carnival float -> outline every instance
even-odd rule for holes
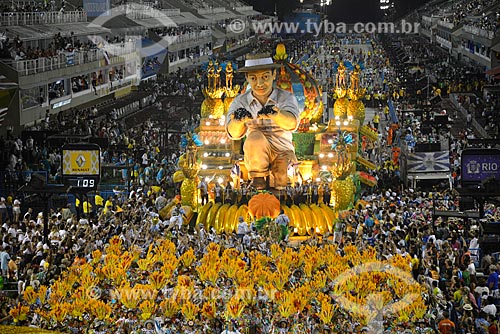
[[[333,110],[334,118],[329,120],[327,124],[322,123],[324,108],[321,88],[312,75],[299,65],[290,62],[284,44],[280,43],[276,48],[274,61],[282,66],[277,71],[276,87],[292,92],[296,96],[301,114],[300,126],[293,136],[296,154],[300,162],[289,175],[289,183],[293,185],[297,183],[310,183],[327,184],[331,191],[331,200],[329,205],[304,204],[288,206],[270,201],[262,202],[268,218],[277,218],[280,206],[291,220],[292,233],[303,236],[311,233],[312,229],[319,234],[331,233],[338,213],[353,206],[358,199],[363,184],[372,188],[377,182],[369,172],[377,166],[363,157],[363,142],[370,141],[375,142],[378,138],[376,131],[365,124],[365,107],[362,101],[366,91],[360,84],[362,69],[358,64],[350,72],[342,61],[338,66],[335,81],[334,95],[336,99]],[[201,107],[201,122],[196,134],[196,144],[184,145],[186,152],[180,159],[177,181],[183,180],[181,190],[181,201],[189,210],[198,212],[196,224],[202,223],[208,228],[213,228],[220,233],[231,233],[236,230],[239,216],[243,217],[249,223],[261,218],[251,203],[240,205],[209,202],[203,206],[199,206],[200,199],[196,185],[202,177],[211,183],[219,183],[225,185],[231,181],[230,171],[235,162],[240,161],[243,180],[248,179],[242,156],[242,141],[232,141],[228,136],[225,129],[225,116],[234,97],[245,91],[246,86],[232,85],[234,68],[231,62],[210,61],[207,66],[207,86],[203,91],[205,98]],[[187,165],[187,156],[191,156],[192,164]],[[220,77],[225,74],[225,85]],[[285,193],[276,195],[281,200]],[[186,136],[193,137],[193,133]]]

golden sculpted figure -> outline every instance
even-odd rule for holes
[[[350,87],[353,91],[357,91],[359,89],[359,85],[360,79],[361,69],[359,65],[356,65],[354,69],[351,74],[350,80],[351,82]]]
[[[208,91],[216,90],[215,89],[215,68],[212,60],[210,60],[208,66],[207,70],[208,86]]]
[[[214,90],[215,90],[219,89],[221,85],[220,84],[220,79],[222,68],[219,64],[217,60],[215,63],[215,67],[214,84]]]
[[[336,86],[341,88],[345,88],[347,86],[346,83],[346,68],[343,62],[340,62],[339,66],[338,67],[337,79]]]
[[[226,88],[230,90],[233,88],[232,79],[233,81],[233,71],[232,62],[228,62],[226,66],[225,77],[226,84]]]

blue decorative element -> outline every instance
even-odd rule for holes
[[[299,111],[302,113],[305,107],[305,101],[304,88],[301,83],[292,83],[292,87],[293,93],[297,100],[299,108]]]
[[[353,64],[349,61],[344,61],[344,64],[347,69],[351,71],[355,68],[354,67]]]
[[[194,144],[195,145],[199,147],[203,145],[203,142],[200,140],[198,135],[196,134],[186,133],[188,134],[182,135],[180,145],[182,149],[184,149],[190,145]]]
[[[352,133],[350,133],[344,137],[344,140],[347,145],[350,145],[354,143],[354,141],[352,137]]]
[[[348,71],[353,71],[355,67],[354,63],[353,65],[350,61],[343,61],[344,65]],[[336,72],[338,71],[338,67],[339,65],[336,61],[333,66],[333,72],[337,73]],[[361,70],[364,70],[365,67],[363,62],[361,62],[356,65],[359,65]]]
[[[224,62],[218,65],[222,68],[223,73],[224,72],[226,71],[227,62]]]
[[[352,133],[347,133],[346,131],[342,132],[339,129],[338,135],[334,140],[332,145],[332,149],[334,150],[352,145],[354,142],[354,140],[352,136]]]

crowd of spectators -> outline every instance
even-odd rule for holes
[[[475,119],[491,136],[495,137],[498,132],[496,113],[494,111],[498,106],[498,99],[495,94],[488,90],[487,85],[496,87],[494,81],[485,78],[484,69],[472,64],[467,64],[451,57],[444,51],[423,41],[419,41],[412,43],[406,43],[405,48],[411,61],[418,63],[422,63],[420,71],[415,73],[415,82],[425,82],[416,88],[421,90],[420,95],[425,96],[428,89],[431,98],[436,96],[445,97],[451,93],[455,93],[459,94],[458,100],[459,108],[464,108],[465,112],[465,124],[468,129],[463,129],[468,133],[464,136],[470,138],[475,135],[472,130],[472,120]],[[460,111],[454,110],[448,110],[447,115],[454,119],[460,116]],[[429,81],[429,86],[423,86]],[[428,80],[423,79],[428,76]],[[437,110],[434,112],[441,112]]]
[[[500,27],[500,12],[496,11],[498,12],[491,13],[490,15],[484,15],[479,18],[474,20],[470,19],[465,19],[465,24],[481,29],[486,31],[490,31],[494,33],[496,33]]]
[[[494,138],[498,136],[498,116],[495,110],[498,110],[499,104],[499,100],[498,96],[487,92],[484,99],[473,93],[459,95],[457,99],[460,107],[464,109],[467,114],[467,120],[469,127],[473,118],[478,122],[480,126],[484,128],[487,133]]]
[[[448,5],[440,10],[441,14],[446,16],[443,20],[446,22],[450,22],[454,24],[458,24],[462,22],[465,17],[470,16],[475,16],[482,15],[486,9],[495,4],[495,0],[462,0],[460,1],[453,1]]]
[[[183,36],[197,36],[199,32],[200,33],[205,31],[209,31],[211,29],[207,26],[198,26],[180,25],[182,26],[158,28],[154,31],[160,36],[182,37]]]
[[[411,256],[412,276],[426,288],[424,295],[428,308],[427,316],[417,325],[421,329],[437,329],[442,319],[449,318],[459,333],[486,333],[497,324],[498,282],[499,264],[495,254],[483,253],[479,259],[478,240],[482,232],[478,222],[458,219],[443,220],[432,216],[433,198],[445,198],[437,206],[441,209],[454,210],[458,200],[453,194],[436,192],[431,194],[410,190],[399,192],[389,191],[363,196],[365,205],[349,210],[342,222],[338,245],[340,253],[345,246],[355,245],[359,250],[374,246],[381,261],[397,254]],[[51,230],[48,241],[44,241],[42,231],[43,217],[32,211],[22,212],[17,219],[10,207],[1,213],[7,213],[3,227],[2,248],[8,263],[4,273],[8,280],[16,282],[16,287],[21,293],[29,286],[36,288],[54,283],[63,271],[77,261],[91,262],[94,250],[103,250],[113,235],[119,236],[126,250],[135,245],[144,253],[157,238],[171,238],[177,248],[177,256],[181,256],[190,248],[194,248],[197,259],[204,255],[210,242],[218,243],[221,247],[260,252],[270,256],[271,247],[276,241],[251,229],[244,245],[234,234],[219,235],[198,225],[196,234],[188,232],[187,227],[171,235],[168,221],[160,218],[158,212],[168,200],[162,192],[155,192],[148,186],[134,189],[129,197],[118,192],[103,205],[91,206],[82,201],[84,213],[78,219],[76,211],[69,208],[56,209],[49,215]],[[192,324],[154,314],[154,321],[142,320],[134,310],[119,309],[121,313],[113,315],[117,319],[130,319],[134,321],[117,321],[113,329],[121,333],[129,333],[147,328],[149,324],[157,322],[160,328],[168,330],[187,330],[199,333],[221,333],[224,329],[224,319],[207,324],[197,320]],[[242,331],[251,326],[264,330],[277,329],[278,324],[271,314],[266,314],[264,308],[256,308],[258,323],[235,322],[236,329]],[[316,330],[320,329],[320,323],[307,312],[299,315],[296,323],[310,324]],[[132,267],[128,277],[132,286],[148,279],[136,267]],[[315,236],[303,243],[321,247],[331,244],[332,240],[326,236],[322,238]],[[488,205],[487,213],[491,220],[500,218],[496,206]],[[84,330],[73,322],[68,322],[66,329],[75,332]],[[40,317],[30,318],[29,322],[36,326],[45,326]],[[3,305],[7,309],[15,305],[15,300],[6,299]],[[362,331],[360,324],[351,324],[352,328],[341,330]],[[292,332],[292,323],[285,322],[279,324]],[[102,330],[111,330],[104,323],[95,323]],[[222,280],[219,289],[230,289]],[[186,275],[196,274],[195,270],[182,273]],[[298,247],[291,243],[281,247]],[[99,286],[106,295],[106,286]],[[292,273],[290,278],[301,279]]]
[[[16,60],[26,60],[42,58],[48,58],[55,57],[61,54],[76,52],[83,52],[84,56],[90,52],[96,53],[98,49],[99,45],[90,40],[82,41],[72,32],[65,36],[59,32],[53,36],[53,40],[46,48],[40,47],[25,46],[24,43],[18,35],[12,40],[8,37],[3,40],[0,46],[0,57],[5,58],[10,58]],[[117,35],[115,36],[105,36],[101,44],[106,43],[111,44],[124,45],[125,39]]]
[[[3,3],[0,7],[0,14],[4,14],[24,12],[50,12],[59,11],[65,8],[65,0],[62,0],[60,4],[58,5],[55,0],[41,2],[43,1],[38,2],[34,1],[28,2],[18,2],[20,3],[13,2],[10,4]]]

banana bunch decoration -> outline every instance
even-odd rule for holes
[[[293,205],[290,207],[283,205],[281,207],[290,220],[289,228],[290,232],[303,236],[310,234],[311,228],[315,230],[318,234],[324,234],[328,232],[332,232],[332,224],[338,214],[328,206],[324,204],[317,205],[313,204],[309,205],[303,204],[299,205]],[[202,207],[198,214],[196,225],[203,224],[206,229],[214,228],[217,233],[232,233],[236,231],[238,224],[239,217],[243,217],[247,223],[258,219],[260,217],[255,217],[246,205],[241,206],[209,202]]]

